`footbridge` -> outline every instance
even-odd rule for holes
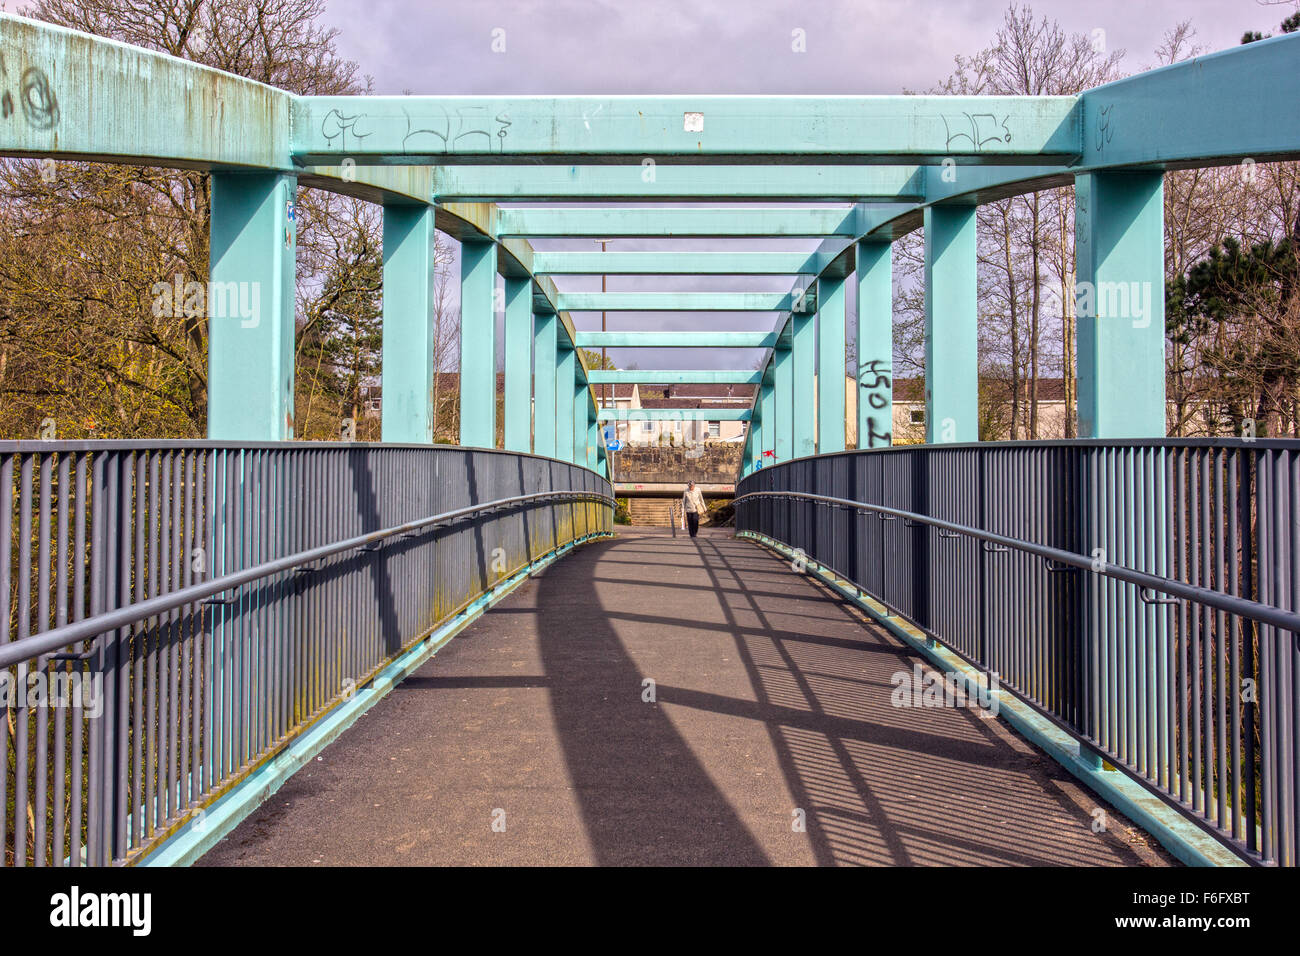
[[[1300,443],[1276,440],[1178,440],[1165,438],[1163,176],[1168,169],[1300,158],[1300,130],[1276,105],[1300,102],[1300,36],[1280,37],[1133,76],[1075,96],[298,96],[148,51],[0,13],[0,156],[206,170],[211,185],[208,436],[195,441],[15,441],[0,443],[0,591],[9,610],[0,643],[7,720],[0,721],[0,842],[5,866],[282,862],[1295,864],[1300,849],[1298,767]],[[976,214],[981,202],[1063,185],[1076,190],[1078,441],[980,443],[977,412]],[[296,190],[304,186],[359,197],[383,207],[383,442],[294,441]],[[688,413],[747,422],[734,528],[694,538],[616,533],[602,420],[682,417],[683,409],[601,409],[595,398],[603,383],[750,383],[751,407]],[[892,242],[924,230],[926,445],[892,446]],[[460,445],[432,444],[434,229],[460,241]],[[593,370],[582,348],[758,350],[759,368]],[[658,292],[572,292],[568,276],[662,276]],[[652,251],[558,251],[550,239],[659,239]],[[636,331],[581,331],[575,313],[660,315]],[[682,276],[752,279],[748,291],[690,292]],[[845,428],[848,341],[856,342],[857,428]],[[497,314],[504,314],[503,442],[497,445]],[[711,314],[754,314],[751,331],[710,330]]]

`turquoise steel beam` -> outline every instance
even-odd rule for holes
[[[684,252],[656,251],[558,252],[540,251],[533,254],[533,269],[538,275],[818,275],[827,263],[826,257],[817,253],[744,251],[728,252]]]
[[[680,200],[705,201],[755,200],[807,200],[852,202],[872,199],[915,200],[924,198],[924,177],[920,166],[806,165],[770,166],[706,166],[676,163],[657,163],[653,160],[632,164],[571,166],[540,166],[464,165],[431,167],[431,191],[440,201],[491,202],[577,200],[625,201]]]
[[[773,332],[693,331],[635,331],[631,332],[617,331],[613,332],[580,332],[575,335],[577,345],[589,349],[612,348],[772,348],[777,340],[777,334]]]
[[[435,230],[432,206],[391,205],[383,207],[383,220],[382,441],[398,443],[433,443],[434,340],[432,335]]]
[[[598,417],[599,421],[749,421],[752,416],[752,408],[722,407],[704,408],[607,408],[599,410]]]
[[[841,207],[780,207],[776,208],[513,208],[500,210],[497,219],[498,235],[505,237],[647,237],[789,237],[856,236],[858,216],[854,209]]]
[[[280,441],[294,437],[295,289],[296,226],[294,212],[296,181],[292,175],[262,174],[214,174],[211,181],[210,280],[206,298],[209,330],[208,438],[221,440]],[[175,283],[157,283],[152,292],[167,291],[172,313],[179,317],[189,293],[177,287]]]
[[[692,383],[715,384],[757,384],[761,379],[762,372],[755,370],[593,370],[588,373],[588,379],[592,385],[619,383],[677,384]]]
[[[531,372],[532,366],[531,353],[533,335],[532,294],[532,279],[506,277],[504,281],[505,303],[504,336],[505,367],[504,372],[504,413],[503,443],[506,450],[526,452],[531,451],[531,403],[532,391]]]
[[[793,392],[794,388],[793,357],[788,341],[782,341],[773,352],[773,396],[774,414],[770,421],[774,422],[773,449],[775,462],[784,462],[794,457],[794,413]]]
[[[553,457],[567,461],[574,461],[575,402],[574,393],[575,376],[578,365],[576,353],[561,341],[556,364],[555,393],[555,453]]]
[[[293,96],[284,91],[178,58],[37,21],[0,13],[0,94],[0,155],[57,156],[70,159],[213,169],[293,170],[289,137]]]
[[[770,463],[769,459],[773,457],[765,455],[769,450],[775,453],[776,445],[776,422],[775,389],[773,384],[765,380],[760,387],[757,402],[758,411],[763,423],[762,432],[760,436],[761,442],[758,448],[758,457],[762,457],[764,466]]]
[[[921,156],[949,156],[962,163],[1003,163],[1049,155],[1064,162],[1077,157],[1082,139],[1074,96],[453,96],[301,97],[294,102],[294,151],[300,164],[329,164],[350,156],[360,163],[401,161],[410,164],[479,161],[581,165],[594,157],[622,157],[640,165],[643,157],[690,157],[692,162],[787,163],[792,152],[837,165],[847,161],[897,165]]]
[[[924,209],[929,205],[980,205],[1001,199],[1045,189],[1072,185],[1075,169],[1057,165],[1021,166],[924,166],[925,201],[914,205],[897,204],[860,206],[859,237],[885,241],[896,240],[923,226]]]
[[[299,185],[304,188],[315,188],[342,195],[348,195],[379,205],[428,205],[431,201],[430,176],[428,167],[406,166],[365,167],[315,166],[297,169]],[[438,227],[450,233],[459,233],[454,226],[447,228],[452,215],[444,210],[435,210],[435,216],[441,213],[444,220]]]
[[[816,454],[816,431],[815,427],[816,409],[816,335],[815,312],[808,311],[792,313],[791,322],[793,364],[793,456],[797,458]]]
[[[888,447],[892,442],[893,403],[892,398],[892,243],[863,240],[858,244],[856,258],[857,296],[857,448]]]
[[[1278,123],[1273,105],[1300,99],[1300,72],[1294,69],[1300,36],[1281,36],[1140,74],[1074,97],[904,96],[864,97],[300,97],[163,54],[1,13],[0,50],[11,83],[24,76],[22,90],[10,91],[14,122],[0,124],[0,154],[143,163],[212,169],[304,170],[305,177],[321,175],[314,168],[475,163],[590,163],[596,178],[623,172],[609,162],[625,159],[636,189],[657,185],[701,193],[725,187],[697,166],[738,162],[787,168],[793,154],[836,168],[865,164],[905,165],[949,157],[962,169],[972,165],[1068,164],[1085,172],[1142,164],[1172,167],[1250,160],[1297,159],[1300,149],[1293,124]],[[854,198],[866,198],[850,183],[815,190],[827,197],[846,187]],[[770,181],[778,191],[785,172],[772,172]],[[229,136],[231,128],[256,131],[256,135]],[[361,174],[339,190],[358,188]],[[672,165],[675,154],[691,162]]]
[[[1073,171],[1070,167],[1047,165],[1008,167],[1003,166],[957,167],[936,165],[923,167],[925,204],[980,204],[1038,189],[1072,184]],[[919,217],[922,208],[916,207],[913,213]]]
[[[1164,169],[1211,165],[1248,159],[1258,162],[1296,158],[1300,137],[1295,108],[1300,101],[1300,34],[1290,34],[1239,46],[1142,73],[1087,91],[1080,97],[1083,152],[1079,165],[1086,171],[1136,164],[1158,164]]]
[[[818,281],[817,303],[818,341],[817,450],[820,455],[845,449],[846,400],[846,284],[843,278],[829,279],[824,278]]]
[[[674,293],[652,292],[593,292],[589,293],[559,293],[557,303],[559,309],[571,312],[675,312],[773,312],[790,310],[796,306],[796,297],[791,293],[720,293],[698,292]]]
[[[936,206],[925,209],[925,241],[926,443],[978,442],[978,363],[976,273],[976,206]]]
[[[495,320],[497,263],[496,244],[489,242],[468,241],[461,244],[461,354],[460,377],[460,445],[467,447],[491,448],[495,446],[496,376]]]
[[[599,426],[594,408],[589,407],[587,411],[587,445],[586,464],[589,469],[597,472],[600,459],[599,451],[602,443],[599,432]]]
[[[1165,405],[1163,176],[1161,172],[1099,172],[1078,177],[1076,186],[1078,437],[1116,439],[1163,437],[1167,429]]]
[[[1132,76],[1085,92],[1080,96],[1081,128],[1085,140],[1079,162],[1069,167],[925,167],[924,190],[927,203],[958,201],[980,204],[1015,195],[1069,184],[1073,175],[1142,164],[1167,170],[1234,162],[1246,164],[1298,158],[1300,147],[1293,125],[1275,123],[1274,104],[1300,101],[1300,70],[1295,69],[1300,52],[1300,34],[1291,34],[1232,48]],[[919,206],[873,224],[861,234],[896,239],[920,226],[922,210]]]
[[[558,319],[555,314],[538,313],[534,319],[533,420],[533,453],[548,457],[557,457],[557,410],[555,402],[557,374],[557,333]]]

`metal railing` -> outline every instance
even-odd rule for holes
[[[9,496],[0,513],[0,591],[9,612],[0,635],[0,804],[3,865],[100,865],[133,860],[272,756],[402,652],[499,584],[568,544],[611,531],[613,503],[609,483],[584,467],[534,456],[450,447],[309,443],[249,445],[213,442],[0,442],[0,484]]]
[[[1300,632],[1300,441],[1168,440],[1123,442],[1037,442],[903,447],[802,459],[759,470],[737,487],[737,528],[799,549],[981,670],[997,673],[1000,684],[1242,855],[1261,863],[1295,865],[1300,852],[1298,771]]]

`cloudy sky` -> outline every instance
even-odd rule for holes
[[[1006,9],[1000,0],[518,0],[329,0],[326,21],[340,30],[340,50],[373,79],[375,93],[466,94],[890,94],[931,88],[951,72],[954,54],[971,55],[990,44]],[[1249,0],[1041,0],[1031,5],[1035,15],[1057,20],[1066,31],[1102,39],[1108,51],[1125,50],[1122,68],[1133,73],[1152,66],[1163,34],[1181,20],[1191,20],[1198,43],[1208,52],[1236,45],[1246,29],[1272,32],[1296,4]],[[609,315],[610,329],[772,328],[776,315],[628,315]],[[786,291],[789,278],[736,280],[731,278],[659,279],[612,277],[609,291],[667,289],[706,291]],[[635,362],[640,368],[752,367],[759,355],[740,351],[701,355],[677,350],[610,353],[620,368]],[[600,288],[596,277],[561,277],[556,285],[573,292]],[[573,316],[580,329],[600,328],[599,313]],[[624,240],[610,247],[622,250],[655,247],[653,243]],[[805,53],[792,50],[795,30],[803,31]]]
[[[433,0],[329,0],[328,19],[342,31],[341,49],[374,78],[377,93],[646,93],[885,94],[929,87],[950,72],[954,53],[971,54],[989,44],[1006,7],[997,0],[546,0]],[[1181,20],[1191,19],[1202,44],[1213,51],[1235,44],[1246,29],[1271,30],[1295,5],[1269,6],[1250,0],[1041,0],[1030,5],[1036,14],[1056,19],[1071,33],[1104,30],[1107,48],[1127,50],[1126,67],[1135,71],[1151,63],[1163,32]],[[797,28],[806,31],[806,54],[791,51],[791,33]],[[493,30],[505,30],[505,53],[492,52]]]

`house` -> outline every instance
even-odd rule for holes
[[[616,423],[616,437],[630,445],[695,444],[714,441],[727,442],[743,442],[747,426],[745,421],[688,417],[672,417],[670,413],[712,409],[745,411],[750,408],[754,395],[755,386],[747,384],[668,384],[642,383],[629,386],[630,394],[618,402],[617,407],[629,410],[630,419]],[[665,421],[636,416],[638,410],[668,410],[670,414]]]

